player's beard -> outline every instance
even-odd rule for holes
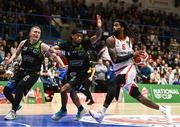
[[[112,35],[114,35],[115,37],[119,37],[118,36],[120,33],[120,31],[113,31]]]

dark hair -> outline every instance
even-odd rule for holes
[[[127,22],[124,21],[120,19],[116,19],[114,22],[118,22],[120,25],[124,27],[124,34],[128,36],[131,36],[132,38],[132,35],[127,23]]]
[[[30,31],[35,28],[42,30],[41,29],[39,26],[32,26],[30,29]]]
[[[78,33],[83,34],[82,30],[77,29],[73,29],[72,31],[72,35],[77,34]]]
[[[117,19],[113,22],[118,22],[119,23],[126,29],[128,25],[127,24],[126,22],[120,19]]]

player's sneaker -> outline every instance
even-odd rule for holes
[[[14,110],[10,110],[8,114],[4,117],[4,120],[14,120],[16,117],[16,112]]]
[[[167,120],[168,123],[171,123],[172,121],[171,108],[170,106],[160,106],[160,110],[161,112]]]
[[[92,110],[90,110],[89,113],[98,123],[101,123],[104,117],[104,114],[101,112],[96,112]]]
[[[58,120],[67,115],[67,111],[65,111],[61,109],[61,110],[56,113],[51,117],[53,121],[54,120]]]
[[[86,111],[85,107],[82,111],[78,111],[74,120],[77,121],[79,121],[82,117],[83,116],[87,113],[87,109]]]

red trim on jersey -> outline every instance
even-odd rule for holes
[[[131,65],[128,70],[126,74],[125,81],[127,81],[129,71],[130,71],[133,65]]]

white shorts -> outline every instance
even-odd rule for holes
[[[119,70],[117,74],[116,72],[116,77],[118,75],[125,74],[125,82],[126,83],[122,84],[123,89],[129,93],[131,92],[133,86],[134,87],[138,87],[136,83],[134,81],[136,77],[137,72],[136,67],[135,65],[129,65],[127,66],[120,71]]]

